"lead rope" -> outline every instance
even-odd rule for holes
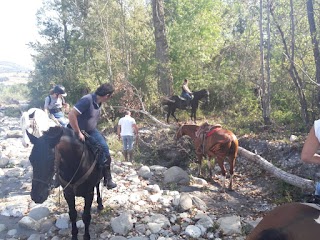
[[[66,185],[63,189],[64,190],[70,185],[72,181],[75,177],[80,168],[81,165],[84,158],[84,154],[85,150],[84,152],[85,144],[83,141],[83,150],[81,160],[79,164],[77,169],[71,179]]]
[[[71,179],[62,190],[64,191],[71,183],[71,182],[74,178],[76,174],[80,168],[82,161],[84,158],[84,144],[86,143],[83,143],[83,150],[81,160],[79,165],[76,171]],[[56,167],[55,172],[56,173],[59,168],[60,160],[61,160],[61,156],[58,152],[55,146],[55,160],[59,159],[59,162],[56,162],[55,167]],[[58,204],[61,205],[61,188],[59,185],[58,200]],[[60,176],[60,175],[56,177],[62,178]]]

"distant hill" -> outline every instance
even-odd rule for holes
[[[30,72],[31,70],[30,68],[24,67],[18,64],[12,62],[4,61],[0,61],[0,73],[13,73],[26,72]]]

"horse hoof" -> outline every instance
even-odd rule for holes
[[[98,211],[102,211],[104,208],[105,207],[101,204],[102,205],[98,205],[97,209]]]

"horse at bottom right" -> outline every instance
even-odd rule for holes
[[[320,209],[319,205],[311,203],[289,203],[282,205],[275,208],[266,214],[260,222],[247,237],[246,240],[311,240],[320,239]]]

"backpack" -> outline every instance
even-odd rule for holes
[[[62,104],[63,106],[66,102],[64,98],[64,97],[61,96],[62,100]],[[51,97],[52,96],[48,95],[49,99],[49,101],[48,105],[50,105],[51,101]]]

